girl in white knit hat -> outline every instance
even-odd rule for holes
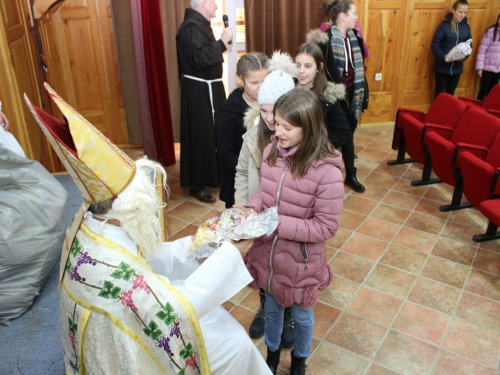
[[[243,136],[243,143],[238,160],[238,164],[236,168],[235,187],[235,205],[242,206],[259,190],[261,180],[260,171],[262,155],[265,148],[270,142],[270,138],[274,133],[275,129],[273,109],[276,102],[282,95],[292,90],[295,86],[294,80],[296,67],[291,57],[286,53],[276,51],[269,62],[268,68],[270,73],[265,79],[260,88],[258,95],[258,101],[259,107],[250,108],[245,114],[244,123],[247,131]],[[264,307],[265,299],[264,290],[259,290],[261,305],[249,329],[250,338],[259,338],[264,335],[265,313]],[[291,317],[291,310],[285,308],[283,333],[281,342],[284,348],[292,348],[295,342],[294,322]]]

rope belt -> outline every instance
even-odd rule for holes
[[[211,84],[214,82],[222,82],[222,78],[211,80],[206,80],[201,78],[188,75],[184,75],[185,78],[188,78],[196,81],[208,83],[210,100],[212,110],[212,114],[214,125],[215,127],[215,111],[213,103],[213,95],[212,88]]]

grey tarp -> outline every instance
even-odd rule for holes
[[[59,258],[65,235],[66,225],[65,217],[68,195],[63,186],[38,162],[21,157],[6,148],[0,142],[0,323],[8,324],[9,320],[19,317],[28,309],[44,284],[52,268]]]

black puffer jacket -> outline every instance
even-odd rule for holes
[[[219,198],[226,203],[226,207],[231,207],[234,203],[234,195],[235,191],[234,186],[236,170],[239,155],[243,141],[242,136],[246,131],[243,122],[243,117],[249,106],[243,98],[243,88],[237,88],[229,95],[228,99],[223,102],[217,136],[218,140],[218,152],[221,163],[221,172],[220,191]]]
[[[333,146],[337,149],[352,140],[352,134],[348,122],[339,102],[345,98],[345,86],[342,84],[336,84],[332,82],[328,82],[328,85],[320,99],[325,123],[328,133],[328,137]]]
[[[460,43],[472,38],[470,27],[467,23],[467,19],[466,17],[459,23],[457,23],[457,34],[453,33],[451,26],[451,22],[453,22],[453,13],[449,12],[438,27],[433,38],[431,47],[435,58],[435,62],[432,70],[437,73],[450,75],[461,74],[463,71],[463,61],[445,62],[445,55],[449,53],[451,49]]]

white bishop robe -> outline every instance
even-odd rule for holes
[[[163,243],[155,254],[150,257],[149,265],[152,270],[166,279],[173,285],[189,300],[198,315],[211,371],[215,375],[267,375],[271,373],[262,356],[241,325],[220,305],[229,299],[252,281],[237,248],[227,241],[201,265],[195,260],[186,259],[186,252],[191,243],[190,236],[176,241]],[[140,374],[155,374],[158,370],[149,357],[136,348],[136,344],[119,330],[110,328],[105,316],[93,314],[86,327],[86,339],[83,344],[86,355],[84,360],[86,374],[110,374],[123,373],[123,369],[140,369]],[[125,231],[120,227],[103,223],[94,219],[89,214],[83,221],[93,231],[121,246],[132,254],[137,256],[137,247]],[[115,358],[116,368],[110,369],[109,358]],[[101,348],[98,352],[92,348]]]

